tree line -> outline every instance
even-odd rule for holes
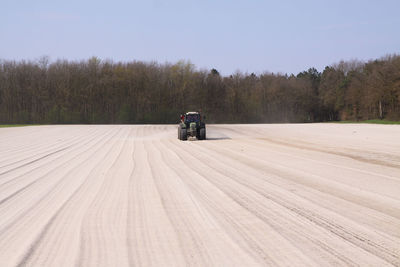
[[[46,56],[36,61],[14,61],[0,60],[0,123],[7,124],[19,123],[24,124],[32,123],[43,124],[49,123],[66,124],[92,123],[97,124],[122,123],[177,123],[180,114],[186,111],[198,110],[207,115],[207,123],[266,123],[289,122],[311,122],[376,119],[400,120],[400,56],[391,55],[380,59],[367,62],[345,61],[327,67],[321,72],[311,68],[296,75],[267,73],[259,74],[237,72],[228,76],[222,76],[216,69],[206,70],[198,70],[191,62],[180,61],[175,64],[137,61],[123,62],[103,61],[95,57],[82,61],[57,60],[51,63]]]

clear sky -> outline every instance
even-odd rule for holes
[[[96,56],[102,59],[109,59],[125,61],[136,60],[166,62],[175,62],[182,59],[189,60],[199,68],[215,68],[226,75],[237,71],[261,73],[265,71],[273,72],[296,73],[314,66],[321,71],[326,66],[339,61],[352,59],[369,60],[400,51],[400,0],[336,0],[332,1],[316,0],[291,1],[231,0],[166,0],[130,1],[116,0],[112,1],[56,0],[0,0],[0,59],[25,59],[34,60],[46,54],[51,60],[62,59],[78,60]]]

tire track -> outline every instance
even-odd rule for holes
[[[297,229],[301,229],[308,223],[300,222],[298,217],[292,214],[282,218],[282,214],[270,211],[280,210],[279,206],[273,201],[266,203],[265,198],[263,199],[261,195],[257,195],[253,188],[239,183],[229,174],[220,172],[232,167],[227,166],[222,168],[217,168],[207,164],[208,167],[216,172],[212,176],[212,180],[208,178],[210,172],[203,171],[208,168],[201,166],[192,169],[202,178],[206,180],[223,192],[233,201],[243,208],[246,211],[250,212],[255,216],[264,222],[275,231],[291,242],[301,250],[303,250],[303,245],[307,243],[307,247],[311,247],[316,257],[312,260],[319,262],[321,257],[330,261],[319,264],[331,264],[336,265],[338,264],[355,265],[350,257],[346,257],[337,252],[338,248],[334,249],[328,245],[322,246],[319,241],[314,235],[318,236],[319,232],[314,230],[314,233],[306,234],[302,231]],[[211,210],[219,210],[223,214],[225,218],[230,218],[229,214],[226,214],[217,201],[211,206]],[[195,161],[202,162],[211,162],[211,160],[207,160],[196,158]],[[185,154],[185,158],[190,156],[183,150],[178,154]],[[236,224],[236,220],[231,218],[230,224]],[[193,187],[192,185],[192,190],[196,190],[201,184]],[[262,206],[258,203],[265,203],[265,207]],[[235,230],[242,228],[236,225]],[[319,250],[319,254],[314,252]],[[300,247],[296,244],[302,244]],[[297,260],[302,257],[298,256]],[[241,180],[240,174],[238,177]],[[175,149],[171,151],[177,151]],[[306,265],[312,265],[310,263]],[[254,196],[253,198],[249,197]]]
[[[97,188],[102,184],[102,180],[98,178],[99,172],[98,168],[101,169],[101,167],[105,162],[104,156],[113,155],[112,150],[116,150],[118,147],[112,144],[105,150],[103,146],[94,153],[102,156],[97,156],[97,162],[90,164],[91,165],[87,170],[88,175],[84,176],[82,181],[49,220],[35,240],[19,262],[18,266],[33,265],[35,261],[33,257],[40,247],[42,251],[51,250],[55,250],[59,249],[61,241],[61,237],[67,238],[63,232],[65,232],[65,227],[59,225],[61,223],[65,223],[65,220],[72,222],[71,218],[75,217],[76,223],[72,225],[80,225],[83,216],[92,200],[87,194],[90,189]],[[63,264],[62,260],[58,260],[57,264],[52,261],[56,260],[49,257],[47,257],[41,260],[36,259],[36,265],[46,264],[47,265],[59,266]],[[53,239],[58,239],[51,242],[44,242],[47,236]],[[54,255],[60,255],[60,253],[50,253],[50,251],[45,254]],[[75,235],[79,234],[79,231],[75,231]],[[116,158],[110,158],[115,162]],[[81,165],[85,165],[86,162],[82,162]],[[53,244],[50,248],[48,243]],[[107,175],[103,175],[104,180]],[[78,212],[81,216],[76,216]],[[77,209],[78,203],[80,207]],[[39,261],[42,264],[38,264]],[[50,235],[48,234],[54,232]]]
[[[65,157],[66,152],[65,154],[58,155],[58,157],[53,158],[49,159],[47,156],[44,161],[35,162],[40,164],[31,164],[36,166],[34,167],[30,165],[28,169],[24,168],[15,170],[12,174],[5,176],[1,177],[0,190],[3,190],[5,186],[7,186],[11,183],[16,183],[18,179],[29,178],[34,176],[33,172],[40,171],[45,167],[45,168],[49,165],[53,165],[55,161],[61,158]],[[100,132],[96,135],[89,135],[88,138],[84,138],[84,134],[81,139],[73,144],[68,151],[68,153],[71,153],[82,148],[82,146],[89,144],[94,139],[100,136],[108,134],[108,131],[104,133]]]
[[[62,148],[67,148],[75,145],[80,142],[75,142],[73,141],[80,140],[90,138],[94,135],[83,132],[83,134],[82,135],[72,139],[67,142],[63,142],[63,144],[59,146],[55,147],[53,146],[58,144],[49,143],[51,144],[43,149],[47,149],[48,147],[52,147],[52,149],[50,149],[43,151],[38,151],[36,146],[34,149],[30,148],[26,150],[17,152],[20,153],[18,154],[28,151],[29,153],[32,149],[32,155],[23,159],[19,159],[5,165],[1,166],[0,165],[0,169],[3,168],[8,167],[15,164],[26,161],[35,162],[36,160],[37,159],[32,160],[30,159],[36,157],[41,154],[45,154],[45,156],[52,152],[49,151],[64,149]],[[23,166],[27,164],[25,163],[21,165],[14,168],[14,169],[18,169],[18,168]],[[41,148],[44,147],[39,143],[37,146]],[[14,158],[10,158],[5,160],[11,160]]]
[[[287,209],[314,223],[324,229],[327,229],[334,234],[355,245],[375,255],[376,254],[381,258],[395,265],[399,264],[399,251],[396,252],[396,246],[397,242],[386,240],[382,245],[370,240],[379,240],[384,241],[380,237],[369,232],[368,234],[364,233],[349,232],[349,230],[325,218],[310,210],[306,210],[297,204],[294,203],[303,203],[303,206],[313,206],[298,198],[296,202],[288,203],[283,200],[285,194],[290,194],[292,193],[287,191],[279,195],[274,194],[273,191],[269,190],[264,186],[257,185],[253,185],[240,178],[247,175],[244,172],[241,177],[234,174],[235,173],[230,173],[230,178],[235,177],[235,181],[244,186],[248,187],[259,194],[268,199]],[[226,167],[213,167],[217,170],[226,169]],[[198,162],[207,162],[207,160],[201,159],[197,159]],[[188,154],[187,157],[191,156],[183,150],[182,153]],[[236,169],[235,172],[240,173],[240,169]],[[227,193],[233,191],[232,187]],[[201,172],[201,167],[196,170]],[[339,219],[339,215],[337,215],[335,219]],[[326,211],[327,215],[331,212]],[[336,216],[329,215],[331,218]],[[247,207],[251,207],[251,205],[246,205]],[[352,227],[354,232],[356,228]],[[319,210],[316,206],[315,210]],[[237,191],[236,194],[240,194]],[[347,222],[348,225],[351,222]],[[369,239],[368,236],[372,236]],[[267,185],[271,186],[272,184]]]
[[[206,146],[213,151],[224,157],[228,157],[234,161],[239,163],[244,163],[252,168],[266,173],[275,175],[286,179],[293,183],[300,184],[316,189],[324,193],[331,194],[343,199],[374,210],[385,213],[398,219],[400,218],[400,212],[399,205],[397,205],[398,200],[378,193],[364,190],[342,183],[327,178],[329,174],[324,177],[313,173],[312,170],[307,170],[293,169],[293,166],[286,166],[285,162],[270,161],[261,157],[257,157],[245,154],[226,147],[218,146],[211,144],[207,144]],[[202,147],[198,147],[198,149],[203,149]]]
[[[71,135],[67,135],[60,129],[55,133],[50,130],[49,133],[55,135],[55,137],[51,138],[45,143],[41,143],[42,136],[29,136],[29,138],[25,138],[23,139],[14,137],[17,142],[15,142],[8,144],[9,148],[8,150],[4,149],[1,150],[4,155],[1,155],[2,160],[0,162],[1,163],[12,160],[14,158],[19,158],[21,154],[27,152],[32,151],[33,157],[37,153],[38,149],[45,149],[53,146],[58,144],[62,144],[68,141],[76,139],[75,137],[71,138]],[[83,131],[76,129],[73,130],[78,132],[82,135],[77,138],[83,137],[87,134],[86,131],[81,132]],[[21,131],[26,131],[27,129],[22,128]]]
[[[52,200],[61,199],[63,194],[67,198],[69,197],[67,188],[74,190],[74,184],[78,183],[83,177],[76,176],[77,171],[79,171],[78,165],[79,166],[83,167],[86,162],[90,162],[91,156],[101,149],[101,144],[97,143],[97,147],[89,154],[87,153],[91,148],[85,150],[87,156],[76,165],[74,169],[70,169],[62,176],[57,181],[57,182],[47,189],[47,193],[41,196],[34,202],[29,202],[29,206],[25,206],[23,211],[16,214],[12,221],[7,223],[0,231],[0,248],[5,249],[7,244],[9,248],[9,243],[15,239],[11,233],[18,230],[26,233],[21,244],[29,242],[30,237],[34,236],[36,232],[27,232],[26,226],[32,225],[35,221],[39,221],[40,219],[49,217],[52,214],[44,213],[39,213],[38,219],[34,215],[35,211],[39,212],[45,208],[50,208],[57,205],[60,202],[56,201],[52,202]],[[17,242],[20,242],[22,237],[19,234]],[[66,177],[70,177],[75,179],[66,179]],[[118,133],[117,131],[114,136]]]
[[[127,161],[133,149],[133,144],[128,141],[132,133],[132,128],[124,129],[127,133],[125,137],[117,141],[118,148],[111,165],[106,171],[105,176],[99,189],[84,216],[81,229],[80,254],[76,261],[78,266],[97,265],[95,264],[102,261],[102,265],[109,266],[115,264],[119,266],[127,266],[127,257],[128,253],[126,247],[120,245],[124,243],[126,232],[126,213],[128,202],[126,198],[128,189],[129,174],[133,171]],[[84,261],[86,255],[91,255],[90,261]],[[97,226],[90,232],[84,229],[90,229],[93,224]],[[113,263],[111,259],[120,259]]]
[[[191,154],[181,148],[174,147],[174,149],[163,149],[164,158],[186,186],[190,192],[194,193],[204,203],[208,210],[218,222],[223,230],[229,229],[228,236],[244,251],[258,262],[258,265],[282,265],[289,266],[295,264],[291,261],[291,257],[295,257],[297,265],[312,266],[316,264],[304,255],[303,255],[288,243],[287,240],[268,224],[254,215],[252,210],[240,203],[235,196],[240,195],[244,188],[242,187],[237,187],[228,194],[226,189],[222,188],[217,180],[220,180],[217,173],[209,165],[204,165],[203,161],[198,159],[190,160]],[[280,249],[280,246],[291,247],[290,254],[287,258]],[[198,162],[196,167],[190,166],[185,162]],[[229,184],[223,183],[231,190]],[[302,259],[302,264],[299,263],[299,259]],[[180,162],[179,166],[175,163],[173,162]],[[213,177],[211,181],[208,177]],[[214,199],[218,196],[219,194],[219,199]],[[167,156],[167,154],[176,154]],[[230,179],[228,176],[224,178]]]
[[[132,159],[134,163],[134,169],[130,177],[128,197],[127,224],[127,232],[126,243],[129,251],[128,258],[130,266],[159,266],[163,265],[167,262],[169,266],[187,266],[181,252],[180,244],[176,232],[171,223],[163,207],[161,197],[154,183],[148,158],[148,153],[145,147],[144,140],[135,140],[135,150],[132,155]],[[138,135],[145,133],[142,128]]]
[[[50,173],[54,172],[57,168],[60,168],[66,164],[68,164],[70,160],[80,155],[80,154],[75,155],[64,161],[58,165],[54,166],[54,162],[50,162],[47,164],[52,164],[53,168],[51,169],[46,173],[38,177],[31,182],[30,182],[17,190],[13,192],[6,197],[0,200],[0,206],[14,197],[24,192],[31,186],[35,184],[48,177]],[[5,183],[0,186],[0,190],[3,189],[4,185],[6,185],[11,182],[14,182],[16,179],[26,177],[26,174],[31,172],[32,170],[28,171],[28,172],[13,178],[13,179]],[[81,153],[81,154],[86,152],[87,151],[88,151],[98,143],[93,143],[95,144],[88,146],[90,147],[85,150]],[[93,142],[94,141],[91,140],[84,142],[82,147],[84,147]],[[39,169],[43,166],[39,166],[34,169]],[[101,139],[97,142],[101,142],[102,139]],[[57,158],[52,161],[59,159]],[[103,137],[106,138],[106,135]],[[65,155],[62,156],[65,157]]]

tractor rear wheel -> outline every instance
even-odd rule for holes
[[[200,131],[200,140],[205,140],[206,138],[206,129],[205,128],[201,128]]]

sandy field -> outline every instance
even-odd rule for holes
[[[103,125],[37,126],[0,129],[0,266],[354,266],[400,266],[400,125],[341,124],[273,124],[269,125],[209,125],[207,129],[208,141],[178,141],[176,125]]]

